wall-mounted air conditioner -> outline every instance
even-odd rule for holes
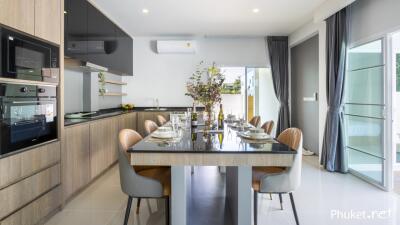
[[[194,54],[196,49],[195,42],[193,41],[182,40],[170,41],[172,40],[167,41],[163,40],[159,41],[157,41],[157,53],[162,54]]]

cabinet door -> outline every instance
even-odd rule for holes
[[[125,114],[120,117],[119,124],[119,131],[123,129],[129,129],[136,130],[137,128],[136,124],[137,120],[137,113],[134,112],[132,113]]]
[[[63,181],[64,199],[68,199],[70,196],[81,188],[87,185],[90,181],[90,128],[89,124],[79,125],[65,128],[65,140],[63,146],[64,155],[63,174]]]
[[[65,0],[65,13],[64,28],[65,32],[64,35],[65,51],[65,55],[69,57],[79,59],[83,61],[87,61],[87,35],[88,29],[87,18],[88,2],[85,0]]]
[[[49,215],[56,210],[61,204],[61,197],[60,199],[61,192],[61,188],[62,187],[58,186],[31,203],[9,216],[4,219],[4,220],[0,222],[1,225],[35,225],[39,223],[42,219]]]
[[[60,44],[61,22],[61,0],[35,0],[35,36],[39,37],[54,43]]]
[[[107,167],[111,165],[117,161],[118,159],[118,150],[119,142],[118,138],[119,128],[119,117],[113,117],[109,119],[108,125],[109,133],[109,142],[108,140],[109,146],[107,152],[108,156]]]
[[[0,23],[21,31],[28,33],[33,35],[34,33],[35,5],[34,7],[35,2],[32,0],[0,0]]]
[[[115,57],[115,53],[117,48],[116,35],[116,26],[104,15],[92,5],[88,4],[88,49],[87,53],[88,61],[95,64],[106,67],[110,70],[114,70],[114,60],[121,60]]]
[[[117,160],[118,152],[118,137],[117,139],[118,131],[118,117],[115,117],[97,121],[90,124],[90,143],[91,173],[91,178],[93,178],[100,174],[106,169],[113,163]]]
[[[116,34],[117,46],[116,50],[114,54],[115,54],[117,60],[114,61],[114,67],[125,75],[133,75],[133,42],[132,38],[121,29],[118,27],[116,27]]]

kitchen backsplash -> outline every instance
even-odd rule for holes
[[[96,111],[100,109],[113,108],[118,107],[122,102],[122,97],[118,96],[99,96],[99,91],[98,72],[85,72],[65,69],[65,73],[64,83],[65,87],[64,89],[65,93],[65,113],[77,112],[82,111]],[[105,87],[108,92],[121,92],[122,87],[119,85],[110,84],[106,84]],[[109,73],[105,73],[106,80],[121,81],[121,76]]]

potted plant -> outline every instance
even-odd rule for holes
[[[205,122],[205,128],[204,133],[207,134],[211,128],[212,124],[212,110],[215,104],[221,102],[221,93],[222,87],[224,80],[224,76],[214,62],[211,67],[204,66],[204,61],[201,61],[196,70],[189,79],[186,86],[188,92],[184,95],[190,96],[194,101],[202,104],[205,108],[205,113],[207,114],[207,118]]]

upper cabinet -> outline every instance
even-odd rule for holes
[[[132,38],[116,25],[96,8],[85,0],[66,0],[65,3],[65,45],[65,56],[77,59],[99,65],[106,68],[113,73],[125,75],[133,75],[133,42]]]
[[[35,11],[34,13],[35,5],[35,1],[31,0],[0,0],[0,23],[16,29],[32,35],[34,35],[35,21],[34,23],[35,15]]]
[[[61,33],[61,0],[35,0],[35,35],[43,39],[50,41],[54,43],[60,44],[61,40],[60,31]]]
[[[60,35],[61,31],[61,0],[0,0],[0,23],[15,29],[35,36],[50,42],[57,44],[61,44],[61,39]]]
[[[87,61],[87,42],[88,22],[87,24],[88,16],[88,2],[85,0],[64,0],[65,8],[64,28],[65,30],[64,35],[65,55],[69,57],[79,59],[83,61]]]

